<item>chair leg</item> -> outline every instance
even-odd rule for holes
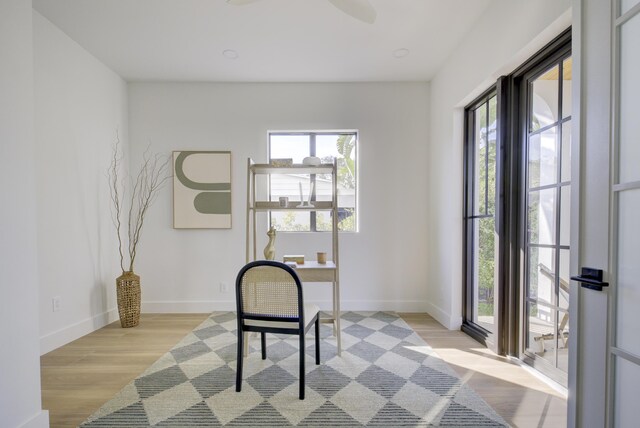
[[[316,365],[320,365],[320,322],[319,315],[315,322],[315,349]]]
[[[266,334],[265,332],[261,332],[261,346],[262,360],[265,360],[266,358]]]
[[[303,330],[300,333],[299,347],[300,345],[300,369],[299,399],[304,401],[305,395],[305,334]]]
[[[238,344],[237,349],[237,359],[236,382],[236,392],[241,392],[242,377],[243,361],[244,357],[243,352],[244,346],[244,333],[239,328],[237,334],[238,338],[237,340]]]

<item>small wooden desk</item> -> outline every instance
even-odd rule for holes
[[[298,264],[295,270],[302,282],[328,282],[332,283],[333,289],[333,312],[332,317],[322,318],[320,321],[324,323],[333,323],[334,331],[337,342],[337,355],[341,356],[341,339],[340,316],[340,300],[339,279],[337,273],[337,267],[333,261],[328,261],[324,264],[320,264],[316,261],[305,261],[305,264]]]

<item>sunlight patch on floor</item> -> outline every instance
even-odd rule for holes
[[[559,398],[566,399],[565,395],[547,385],[541,380],[537,379],[530,373],[518,364],[511,362],[506,358],[497,356],[485,348],[476,348],[465,350],[450,348],[438,348],[437,352],[448,364],[460,367],[467,370],[497,379],[501,381],[519,385],[526,388],[555,396]],[[487,359],[482,358],[478,360],[479,354],[485,354]]]

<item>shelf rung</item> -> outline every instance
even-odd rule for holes
[[[278,201],[256,201],[253,208],[257,210],[324,210],[329,210],[333,209],[333,201],[315,201],[311,203],[315,206],[313,207],[296,207],[301,203],[298,201],[290,201],[287,207],[281,207]]]
[[[329,164],[319,166],[295,165],[283,167],[277,167],[267,164],[252,164],[250,167],[253,172],[257,174],[331,174],[333,170],[333,165]]]

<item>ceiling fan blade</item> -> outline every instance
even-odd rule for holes
[[[371,24],[375,22],[377,15],[375,10],[368,0],[327,0],[333,5],[345,13],[363,22]]]
[[[226,0],[227,3],[230,4],[239,6],[248,4],[253,3],[258,1],[260,0]]]

